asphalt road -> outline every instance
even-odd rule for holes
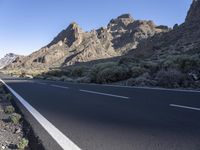
[[[56,127],[79,147],[84,150],[200,150],[200,92],[192,92],[136,88],[131,88],[107,86],[98,85],[78,84],[58,82],[48,81],[34,80],[16,79],[0,76],[7,84],[27,101],[31,105],[37,110]],[[53,143],[56,141],[48,140],[49,144]]]

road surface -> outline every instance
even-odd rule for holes
[[[1,75],[0,78],[26,101],[62,133],[68,138],[79,148],[85,150],[200,150],[200,92],[193,92],[156,89],[107,86],[100,85],[78,84],[38,80],[30,80],[7,77]],[[46,141],[41,135],[47,148],[53,150],[58,149],[62,149],[59,144],[45,134]]]

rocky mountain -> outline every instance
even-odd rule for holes
[[[185,23],[191,24],[198,23],[200,22],[200,14],[199,16],[200,12],[200,1],[198,0],[193,0],[193,2],[189,11],[188,12]]]
[[[128,52],[129,50],[137,48],[137,45],[143,40],[152,37],[156,34],[161,34],[170,31],[169,27],[163,26],[156,26],[152,21],[140,20],[134,20],[130,14],[124,14],[111,20],[106,27],[102,27],[96,30],[93,30],[89,32],[86,32],[81,29],[78,24],[74,22],[69,25],[66,29],[62,31],[46,46],[26,57],[22,59],[17,60],[7,67],[7,69],[18,68],[18,69],[23,68],[35,69],[36,68],[43,68],[58,67],[67,66],[75,64],[82,62],[87,62],[92,60],[96,60],[114,57],[119,56]]]
[[[146,40],[143,40],[138,46],[137,50],[134,50],[130,51],[129,55],[133,54],[136,56],[143,56],[148,57],[152,59],[161,59],[164,57],[172,55],[187,54],[191,54],[200,53],[200,0],[193,0],[193,2],[188,13],[184,23],[180,25],[176,24],[172,30],[166,33],[162,34],[158,34],[153,37]]]
[[[4,56],[4,57],[0,59],[0,69],[2,69],[6,66],[12,63],[18,56],[18,55],[11,53],[7,54]]]

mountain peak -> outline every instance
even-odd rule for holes
[[[64,43],[69,47],[77,40],[79,39],[81,33],[83,33],[82,29],[79,26],[76,22],[71,22],[73,23],[70,23],[68,27],[64,30],[59,33],[54,39],[47,47],[49,47],[60,42],[60,41]]]
[[[186,19],[186,23],[200,22],[200,0],[193,0],[193,1],[187,15]]]
[[[108,28],[112,28],[112,27],[117,25],[119,28],[119,26],[124,27],[128,25],[129,25],[129,24],[134,22],[134,20],[130,14],[123,14],[121,15],[116,18],[111,20],[108,25]]]
[[[129,14],[123,14],[119,16],[118,19],[133,19],[131,15]]]
[[[67,27],[73,29],[80,28],[80,27],[77,22],[71,22],[69,26]]]

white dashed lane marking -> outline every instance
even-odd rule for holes
[[[127,99],[129,99],[129,97],[124,96],[116,95],[105,93],[98,92],[94,91],[92,91],[80,89],[81,92],[83,92],[95,94],[107,96],[120,98]]]
[[[193,107],[180,105],[174,104],[170,104],[171,107],[174,107],[184,109],[188,109],[193,110],[200,111],[200,108]]]

